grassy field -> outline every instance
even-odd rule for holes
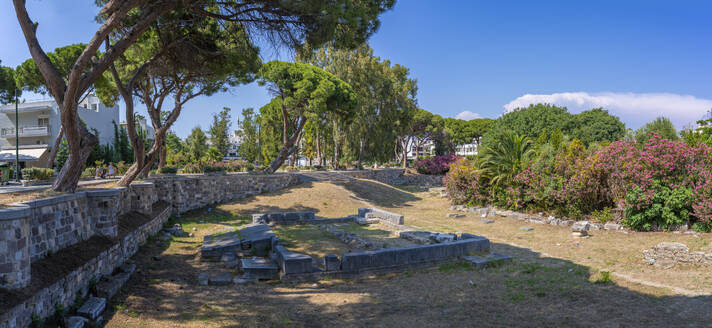
[[[643,263],[641,251],[663,241],[682,241],[693,250],[710,250],[712,236],[663,233],[631,233],[595,231],[590,239],[573,239],[567,228],[530,224],[535,230],[527,232],[519,229],[524,223],[511,218],[496,218],[493,224],[483,224],[475,215],[455,219],[445,218],[449,204],[426,189],[414,187],[395,188],[372,181],[357,180],[337,183],[317,182],[185,214],[179,220],[195,237],[175,238],[169,242],[150,241],[135,257],[139,270],[113,300],[106,315],[107,327],[508,327],[708,327],[712,321],[712,277],[709,267],[676,266],[668,270]],[[257,212],[303,210],[314,211],[320,217],[343,217],[365,206],[373,206],[404,214],[407,224],[434,231],[475,233],[491,239],[494,250],[515,257],[512,264],[480,271],[458,264],[352,280],[325,279],[316,283],[292,283],[272,282],[238,286],[198,286],[196,277],[205,264],[199,260],[199,247],[204,235],[233,229],[249,221],[249,215]],[[290,248],[317,256],[325,252],[320,246],[334,247],[329,252],[341,253],[347,250],[313,226],[277,231]],[[385,234],[374,227],[376,237]]]

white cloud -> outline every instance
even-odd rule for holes
[[[477,113],[476,113],[469,111],[463,111],[456,115],[456,117],[457,119],[468,120],[476,119],[482,117]]]
[[[628,127],[637,128],[659,116],[664,116],[670,119],[679,128],[694,123],[705,115],[712,107],[712,99],[697,98],[693,96],[668,93],[618,93],[608,92],[602,93],[569,92],[565,93],[541,94],[525,94],[504,105],[505,113],[521,107],[526,107],[530,104],[545,103],[561,106],[566,106],[570,112],[575,113],[594,108],[602,107],[612,114],[618,116]]]

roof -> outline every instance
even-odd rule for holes
[[[32,149],[19,149],[19,161],[37,161],[44,153],[48,151],[48,148],[36,148]],[[14,161],[16,154],[15,150],[2,150],[0,153],[0,161]]]

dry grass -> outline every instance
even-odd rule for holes
[[[28,191],[9,193],[4,193],[0,194],[0,203],[5,205],[20,202],[25,202],[38,199],[62,195],[65,192],[56,192],[49,189],[45,189],[41,190]],[[113,181],[95,184],[81,185],[75,191],[78,192],[95,189],[117,188],[116,182]]]
[[[615,327],[671,327],[678,326],[707,327],[712,320],[710,296],[691,297],[680,295],[673,290],[634,283],[616,276],[617,272],[672,286],[710,294],[709,276],[703,268],[691,267],[657,268],[643,265],[640,251],[664,240],[684,242],[696,250],[710,247],[710,235],[692,237],[688,235],[597,232],[589,239],[573,240],[566,228],[534,225],[534,232],[519,231],[522,222],[500,217],[494,224],[483,224],[474,216],[458,219],[445,219],[448,203],[426,191],[398,189],[370,181],[355,181],[341,184],[320,183],[306,184],[282,191],[187,214],[180,219],[187,231],[196,228],[193,238],[175,238],[169,243],[149,242],[134,258],[140,269],[110,305],[112,312],[106,314],[107,327],[463,327],[495,327],[510,326],[531,327],[592,326]],[[492,239],[494,250],[516,257],[513,264],[480,272],[458,264],[367,278],[358,281],[326,279],[317,283],[263,283],[245,286],[198,286],[196,279],[198,272],[207,265],[199,261],[199,246],[205,234],[233,228],[248,221],[246,214],[266,211],[291,210],[313,210],[321,217],[342,217],[364,206],[376,206],[405,214],[407,224],[440,231],[465,231],[483,235]],[[296,249],[314,247],[329,237],[305,228],[291,233]],[[614,271],[610,282],[602,271]],[[153,256],[160,256],[160,261],[151,260]]]

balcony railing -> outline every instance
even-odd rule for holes
[[[50,126],[26,126],[24,127],[20,127],[18,131],[19,137],[31,137],[48,136],[50,132]],[[15,138],[16,134],[15,132],[15,128],[2,128],[0,131],[0,137],[7,138]]]

